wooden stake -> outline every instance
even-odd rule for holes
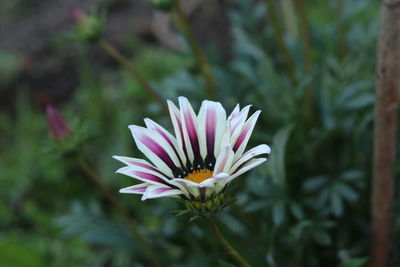
[[[378,47],[378,57],[375,114],[374,139],[373,173],[372,190],[372,224],[373,238],[371,264],[372,267],[383,267],[388,266],[388,259],[390,244],[390,235],[392,220],[391,211],[394,195],[394,167],[396,151],[396,138],[398,115],[398,105],[400,70],[400,0],[382,0],[381,7],[381,20]]]

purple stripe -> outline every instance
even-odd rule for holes
[[[162,160],[171,168],[173,168],[176,166],[175,165],[165,150],[156,142],[147,136],[143,135],[141,136],[140,137],[140,141],[149,149],[154,153]]]
[[[251,124],[249,123],[243,130],[241,134],[236,142],[234,146],[233,151],[236,152],[240,146],[244,141],[250,128]]]
[[[161,129],[156,126],[155,125],[154,130],[157,132],[168,142],[174,151],[177,157],[180,161],[183,166],[183,163],[181,162],[179,154],[172,141]]]
[[[132,171],[132,174],[137,176],[143,179],[144,179],[160,183],[165,183],[162,179],[156,176],[149,173],[138,171]]]
[[[206,196],[206,188],[202,187],[199,187],[201,188],[197,188],[199,189],[199,193],[201,197],[201,199],[203,199],[204,200]]]
[[[184,117],[187,131],[193,150],[194,154],[197,155],[199,154],[199,146],[197,138],[197,135],[194,123],[189,111],[185,111],[184,113]]]
[[[127,161],[129,164],[137,166],[142,167],[149,170],[154,171],[165,176],[163,173],[154,167],[150,166],[150,165],[139,162],[138,162],[127,160]]]
[[[127,191],[136,192],[142,193],[145,192],[148,186],[144,186],[142,187],[130,188],[126,189]]]
[[[156,194],[160,194],[165,192],[168,191],[173,190],[173,188],[159,188],[155,189],[152,193]]]
[[[207,149],[207,153],[209,154],[213,154],[214,150],[215,142],[216,122],[216,114],[215,109],[208,109],[206,115],[206,131]]]
[[[180,135],[181,135],[182,147],[185,155],[187,158],[187,152],[184,142],[184,138],[182,125],[180,120],[179,116],[175,114],[175,118],[176,118],[179,129]]]
[[[222,152],[225,153],[224,158],[222,160],[218,170],[217,169],[214,171],[218,172],[222,172],[226,164],[227,160],[229,157],[229,150],[227,153],[226,149],[227,150],[226,148],[225,151]]]
[[[231,130],[231,135],[233,133],[240,123],[242,121],[239,119],[236,124],[235,124]]]

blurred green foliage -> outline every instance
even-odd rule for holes
[[[230,62],[222,62],[217,58],[208,58],[218,81],[216,93],[218,99],[230,111],[236,103],[251,104],[262,112],[249,147],[261,143],[272,144],[272,154],[268,162],[237,181],[234,194],[239,200],[219,216],[219,223],[227,239],[255,266],[333,266],[352,267],[365,266],[368,260],[370,234],[369,199],[371,170],[375,56],[378,20],[378,2],[370,0],[347,0],[342,10],[337,10],[337,1],[307,1],[306,14],[309,24],[313,67],[310,73],[306,72],[303,41],[304,33],[287,34],[285,39],[295,68],[296,83],[290,79],[274,31],[274,26],[268,19],[266,1],[236,0],[229,12],[232,41]],[[15,120],[4,114],[0,114],[0,266],[147,266],[148,262],[131,236],[127,227],[97,189],[86,178],[73,157],[64,157],[54,151],[54,144],[49,135],[43,111],[32,108],[22,87],[18,99]],[[118,189],[132,184],[128,178],[113,173],[121,165],[110,157],[115,154],[141,157],[127,129],[128,124],[143,124],[142,119],[149,116],[171,130],[169,119],[131,76],[122,68],[100,66],[84,46],[73,46],[80,83],[73,98],[61,108],[74,131],[85,143],[78,148],[137,222],[141,232],[156,250],[165,266],[231,266],[231,259],[223,252],[205,223],[200,220],[190,223],[186,217],[174,217],[169,211],[181,208],[176,200],[161,199],[142,202],[139,197],[118,194]],[[206,95],[203,79],[194,66],[195,62],[191,54],[181,54],[134,41],[127,52],[132,62],[164,97],[175,101],[178,95],[186,95],[197,109]],[[18,60],[1,53],[0,68],[7,65],[11,71]],[[279,17],[300,23],[296,8]],[[0,83],[12,75],[1,73]],[[400,264],[398,257],[393,257],[392,266]]]

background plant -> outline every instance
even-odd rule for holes
[[[263,111],[251,142],[273,144],[270,161],[235,182],[238,201],[219,216],[221,231],[254,266],[364,266],[368,260],[370,236],[370,217],[369,213],[372,148],[372,133],[377,33],[379,18],[379,2],[370,0],[324,1],[304,1],[303,9],[297,7],[294,0],[273,7],[274,1],[236,1],[221,8],[229,23],[229,54],[224,58],[215,43],[200,43],[215,79],[215,85],[211,86],[216,98],[229,110],[238,102],[242,105],[250,104]],[[16,83],[15,107],[0,114],[0,264],[6,266],[142,266],[148,263],[123,220],[100,192],[85,178],[85,174],[72,158],[55,153],[43,110],[30,102],[26,83]],[[182,208],[173,200],[157,200],[141,202],[139,198],[117,194],[117,189],[130,185],[130,181],[113,173],[120,165],[110,158],[114,154],[140,156],[126,127],[130,124],[140,124],[143,117],[151,117],[170,130],[169,120],[158,104],[126,69],[114,63],[97,61],[97,55],[101,52],[96,44],[83,44],[74,39],[72,31],[60,31],[52,44],[60,58],[69,54],[80,84],[69,99],[61,103],[61,109],[72,130],[83,142],[80,149],[96,172],[138,223],[140,232],[157,252],[164,265],[172,266],[230,266],[231,260],[211,236],[211,232],[201,220],[190,223],[186,217],[175,217],[167,211]],[[142,40],[137,36],[125,36],[122,52],[163,99],[175,99],[180,95],[186,95],[196,107],[210,92],[192,49],[177,52]],[[18,55],[2,52],[0,58],[0,85],[7,87],[22,63]],[[398,222],[393,235],[393,252],[398,243]],[[399,258],[392,252],[391,265],[398,266]],[[194,13],[189,19],[191,26],[196,26]],[[206,5],[217,6],[216,2],[210,1]],[[276,19],[271,18],[271,11],[275,11]]]

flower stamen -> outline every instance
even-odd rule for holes
[[[205,169],[199,169],[201,170],[196,170],[188,174],[185,178],[186,179],[196,183],[200,183],[213,176],[213,172],[211,170]]]

